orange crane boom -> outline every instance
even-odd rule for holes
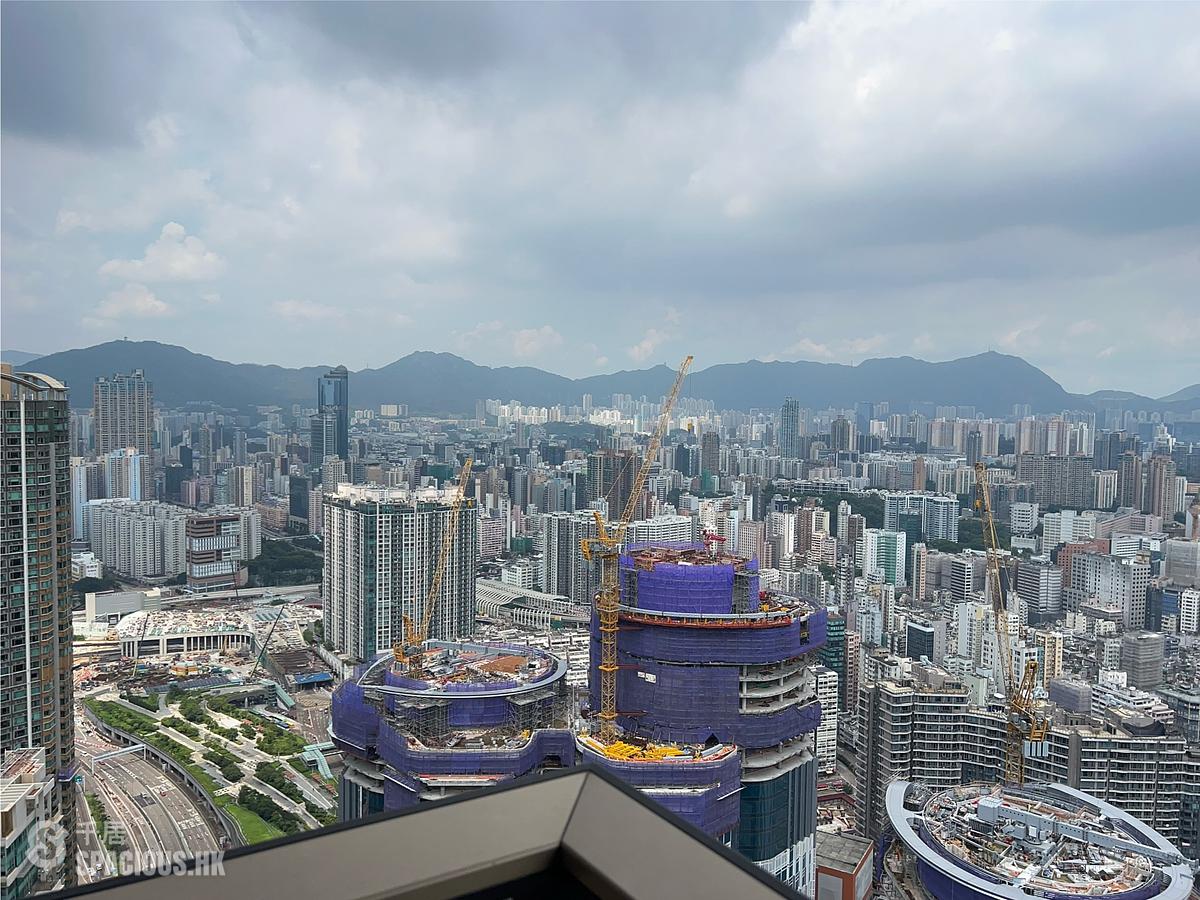
[[[978,462],[974,467],[976,490],[975,506],[981,516],[986,547],[987,589],[991,597],[1001,676],[1001,685],[1006,701],[1006,725],[1007,737],[1004,764],[1005,782],[1024,785],[1025,744],[1038,744],[1045,740],[1049,725],[1038,713],[1034,705],[1033,696],[1038,666],[1036,660],[1028,660],[1018,682],[1014,673],[1008,632],[1007,605],[1000,564],[1000,551],[991,504],[985,464]]]
[[[607,746],[617,739],[616,675],[617,671],[617,636],[619,616],[619,588],[618,573],[620,548],[624,541],[624,536],[636,510],[637,504],[670,423],[672,410],[677,400],[682,383],[694,357],[689,354],[680,365],[673,384],[665,398],[656,427],[649,442],[643,462],[636,475],[622,517],[608,528],[599,511],[595,511],[597,537],[581,539],[581,550],[585,559],[590,561],[598,557],[601,565],[600,587],[596,600],[601,636],[599,740]]]

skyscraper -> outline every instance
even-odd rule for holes
[[[310,420],[310,464],[318,468],[327,457],[334,456],[348,462],[349,456],[348,428],[349,424],[348,385],[348,370],[343,366],[338,366],[318,378],[318,411]]]
[[[972,467],[983,459],[983,437],[979,430],[973,430],[966,435],[965,446],[966,464]]]
[[[910,580],[913,591],[913,597],[918,600],[924,600],[928,592],[928,552],[926,546],[922,541],[913,545],[911,549]]]
[[[1141,510],[1143,506],[1143,469],[1141,456],[1132,451],[1124,453],[1119,457],[1117,465],[1118,476],[1117,493],[1117,506],[1122,507],[1128,507]]]
[[[868,577],[873,573],[878,573],[885,583],[899,586],[906,583],[906,537],[904,533],[877,529],[866,529],[862,541],[862,569],[864,576]]]
[[[1089,456],[1060,456],[1044,454],[1022,453],[1017,456],[1016,477],[1018,481],[1030,482],[1031,488],[1030,500],[1043,504],[1079,509],[1089,508],[1093,501],[1092,477],[1093,459]]]
[[[542,589],[548,593],[569,597],[574,603],[591,605],[599,585],[599,574],[597,566],[584,560],[580,545],[581,539],[596,536],[595,518],[589,513],[558,512],[543,516],[542,523],[545,550],[542,559]]]
[[[830,450],[845,452],[853,450],[853,430],[851,421],[840,416],[831,423],[830,430]]]
[[[111,451],[102,458],[104,477],[104,495],[111,498],[126,498],[136,501],[154,499],[153,473],[150,456],[143,454],[131,446]]]
[[[47,767],[56,773],[51,814],[60,816],[67,833],[67,860],[74,861],[74,754],[71,597],[68,588],[71,559],[71,499],[69,409],[67,386],[47,376],[31,373],[13,374],[6,364],[0,368],[0,405],[7,437],[1,452],[7,483],[0,535],[0,563],[6,579],[0,594],[0,646],[5,661],[0,669],[0,749],[45,748]],[[73,883],[74,865],[66,866],[67,883]]]
[[[619,519],[623,512],[633,486],[634,477],[638,466],[637,457],[630,451],[619,451],[605,448],[588,455],[587,470],[587,499],[589,504],[602,499],[607,501],[608,507],[607,514],[610,519]]]
[[[782,406],[781,413],[780,438],[779,443],[782,456],[786,458],[798,458],[800,454],[800,405],[798,400],[791,398],[786,398]]]
[[[701,438],[701,470],[703,474],[720,475],[720,443],[719,434],[715,431],[706,431]]]
[[[1176,488],[1175,484],[1176,464],[1169,456],[1155,455],[1150,459],[1147,476],[1146,493],[1144,500],[1144,511],[1159,516],[1168,521],[1174,516],[1176,504]]]
[[[84,510],[88,501],[105,497],[104,468],[103,463],[90,461],[80,457],[72,457],[71,462],[72,536],[74,540],[88,540],[86,525],[87,521]]]
[[[109,378],[101,377],[94,383],[94,406],[95,448],[98,456],[104,456],[113,451],[133,447],[148,458],[153,456],[153,388],[141,369],[135,369],[130,375],[115,374]]]
[[[324,533],[324,631],[336,650],[364,662],[402,640],[404,616],[419,624],[423,619],[436,560],[450,519],[457,488],[411,490],[341,483],[323,497]],[[473,499],[466,498],[430,624],[429,637],[444,640],[467,638],[473,633],[475,609],[475,571],[478,560],[477,516]]]

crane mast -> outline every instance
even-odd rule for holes
[[[619,555],[624,536],[636,510],[637,504],[670,423],[672,410],[677,400],[682,383],[694,357],[690,355],[684,359],[677,372],[674,382],[665,398],[656,427],[649,442],[643,462],[636,475],[622,517],[609,528],[598,510],[594,512],[598,536],[580,540],[583,557],[589,561],[598,558],[600,563],[600,586],[596,600],[601,637],[599,739],[605,745],[613,743],[617,736],[616,674],[618,669],[617,656],[617,633],[619,625]]]
[[[466,500],[466,495],[473,465],[473,457],[468,457],[462,467],[458,482],[458,493],[453,501],[425,603],[419,628],[408,615],[403,616],[404,638],[393,646],[393,655],[397,665],[406,664],[411,677],[420,678],[424,673],[424,644],[428,637],[435,606],[440,594],[442,581],[457,535],[461,512]]]
[[[991,598],[1001,677],[1000,681],[1006,704],[1006,743],[1004,765],[1005,782],[1024,785],[1024,763],[1026,742],[1035,745],[1045,740],[1049,722],[1037,714],[1033,701],[1038,665],[1036,660],[1028,660],[1018,682],[1014,673],[1008,631],[1006,595],[1001,575],[1000,550],[987,480],[987,469],[981,461],[974,465],[976,493],[975,506],[982,519],[982,528],[986,546],[986,585]]]

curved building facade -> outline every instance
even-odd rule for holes
[[[885,801],[890,822],[914,864],[915,873],[925,891],[936,900],[1023,900],[1034,897],[1046,900],[1075,900],[1079,897],[1101,895],[1119,900],[1186,900],[1193,886],[1193,872],[1180,852],[1158,832],[1113,805],[1062,785],[1030,784],[1021,787],[978,783],[936,792],[914,782],[895,781],[888,788]]]
[[[712,551],[703,544],[669,545],[634,545],[619,559],[621,599],[617,686],[618,722],[628,736],[646,741],[714,748],[719,745],[736,745],[741,770],[737,825],[725,837],[733,847],[792,886],[811,895],[814,888],[814,851],[816,824],[816,781],[815,734],[821,715],[815,676],[816,652],[825,641],[826,613],[794,598],[760,592],[756,561]],[[600,642],[598,622],[593,619],[591,649],[591,706],[598,709]]]
[[[550,653],[519,646],[428,641],[425,679],[415,679],[394,669],[390,652],[360,668],[335,691],[332,702],[331,730],[333,742],[344,753],[345,769],[339,787],[339,815],[344,821],[384,810],[402,809],[519,776],[575,764],[575,736],[568,726],[570,701],[565,663]]]

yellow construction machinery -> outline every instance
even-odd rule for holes
[[[691,354],[682,361],[673,384],[665,398],[656,428],[651,437],[641,466],[635,477],[623,514],[619,520],[607,527],[600,512],[596,511],[597,536],[581,539],[581,550],[586,561],[598,559],[600,563],[600,585],[596,600],[601,636],[599,739],[606,746],[614,744],[617,737],[616,675],[617,671],[617,637],[619,614],[619,555],[626,531],[632,519],[651,468],[654,464],[671,419],[671,414],[685,376],[693,360]]]
[[[461,470],[458,483],[458,493],[452,502],[447,524],[429,588],[419,629],[408,615],[403,616],[404,637],[392,647],[396,665],[406,665],[410,676],[416,678],[424,677],[424,644],[428,637],[434,610],[440,593],[445,571],[456,539],[461,512],[465,502],[474,459],[468,456]]]
[[[1036,685],[1038,664],[1035,660],[1028,660],[1018,683],[1014,671],[1009,639],[1006,589],[1002,578],[999,546],[992,509],[986,467],[981,462],[974,465],[976,492],[975,507],[981,518],[986,548],[987,591],[991,596],[997,642],[997,654],[1002,675],[1000,679],[1006,700],[1006,725],[1007,737],[1004,764],[1005,782],[1024,785],[1024,763],[1027,746],[1034,750],[1045,741],[1049,726],[1048,720],[1038,714],[1033,701],[1033,692]]]

